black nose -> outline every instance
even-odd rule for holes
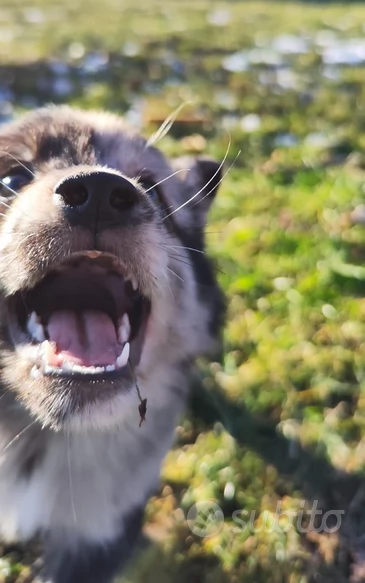
[[[60,198],[67,218],[71,224],[85,226],[95,231],[112,226],[118,226],[131,220],[136,213],[141,197],[140,193],[128,179],[112,173],[95,171],[67,177],[58,184],[55,189],[56,196]]]

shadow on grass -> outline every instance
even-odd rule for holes
[[[158,545],[148,542],[143,552],[138,553],[135,563],[128,572],[125,578],[120,579],[118,583],[221,583],[286,583],[290,580],[291,572],[291,566],[281,567],[280,572],[273,572],[272,566],[256,565],[249,574],[242,575],[238,574],[234,575],[224,570],[218,560],[207,556],[192,557],[186,553],[186,549],[181,548],[178,542],[170,547],[168,551],[164,550]],[[332,578],[330,583],[344,583],[343,579],[336,580]]]
[[[192,392],[190,404],[190,415],[202,430],[209,430],[218,422],[235,438],[238,443],[255,452],[269,465],[273,465],[284,479],[290,482],[290,491],[300,490],[309,502],[318,501],[318,507],[323,511],[344,510],[339,536],[339,544],[330,560],[321,546],[326,539],[312,538],[302,534],[302,544],[310,559],[297,557],[294,565],[291,561],[281,562],[275,568],[275,560],[270,554],[264,562],[257,561],[248,569],[242,564],[229,571],[223,568],[218,558],[205,553],[203,545],[198,544],[195,552],[190,553],[194,540],[186,524],[176,527],[167,545],[145,539],[140,548],[144,552],[138,552],[127,573],[119,583],[171,583],[268,583],[287,583],[292,580],[293,570],[298,574],[298,568],[308,583],[360,583],[365,581],[364,562],[363,558],[365,523],[365,491],[363,476],[344,472],[333,467],[323,455],[296,442],[293,456],[293,443],[277,432],[276,427],[254,417],[243,405],[231,402],[218,388],[208,391],[198,384]],[[229,509],[223,508],[227,516],[231,513]],[[243,554],[241,563],[246,560]]]
[[[298,488],[309,502],[318,501],[322,512],[344,510],[343,518],[339,532],[340,543],[338,552],[332,562],[324,559],[313,546],[313,565],[309,567],[309,583],[340,583],[359,583],[365,580],[365,489],[364,476],[345,472],[333,467],[326,457],[313,449],[303,447],[298,440],[294,442],[284,437],[270,422],[256,419],[243,405],[232,402],[217,388],[209,392],[200,386],[195,386],[190,406],[192,415],[208,428],[219,422],[235,439],[240,444],[256,452],[268,464],[274,466],[281,475],[291,482],[293,488]],[[273,576],[269,573],[266,580],[264,572],[261,577],[256,574],[259,581],[274,581]],[[245,583],[252,580],[244,578]]]

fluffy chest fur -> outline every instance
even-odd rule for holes
[[[53,532],[59,536],[66,534],[70,544],[84,538],[94,543],[104,544],[113,539],[123,530],[121,518],[148,498],[157,487],[161,462],[172,441],[176,418],[183,408],[186,383],[180,371],[165,371],[163,375],[160,368],[154,381],[160,383],[156,389],[154,401],[148,409],[148,420],[139,428],[138,400],[133,394],[126,406],[124,422],[112,432],[96,430],[85,433],[61,432],[55,433],[30,422],[21,429],[17,424],[15,435],[7,423],[1,439],[0,447],[6,450],[1,457],[0,474],[0,537],[9,544],[21,540],[28,540],[37,534]],[[146,389],[142,383],[141,390]]]

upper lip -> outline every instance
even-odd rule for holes
[[[131,281],[132,286],[135,291],[138,289],[138,283],[136,278],[133,273],[128,273],[126,267],[122,265],[120,259],[115,255],[111,253],[93,249],[91,250],[86,250],[72,253],[66,260],[58,265],[55,269],[60,269],[64,268],[67,264],[81,257],[88,257],[89,259],[101,261],[104,259],[116,272],[120,272],[126,279]]]

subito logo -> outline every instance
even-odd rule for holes
[[[213,501],[209,500],[198,502],[189,509],[187,516],[187,521],[191,531],[196,535],[203,538],[217,534],[222,529],[224,522],[224,514],[220,507]]]

